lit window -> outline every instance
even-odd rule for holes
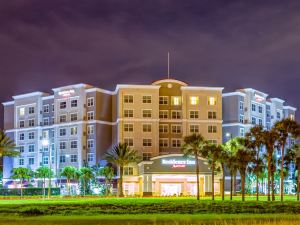
[[[127,166],[123,168],[125,169],[124,170],[123,175],[133,175],[133,167],[129,167]]]
[[[87,127],[87,131],[88,135],[94,134],[94,125],[88,125]]]
[[[159,146],[162,148],[167,148],[169,145],[169,140],[167,139],[159,139]]]
[[[71,135],[77,135],[77,127],[71,127]]]
[[[208,114],[208,119],[216,119],[216,112],[212,111],[209,111]]]
[[[142,102],[145,103],[151,103],[151,96],[143,96],[143,98]]]
[[[129,147],[133,147],[133,138],[124,138],[124,143],[128,145]]]
[[[48,130],[44,130],[43,132],[42,130],[42,136],[44,140],[48,140],[49,138],[49,131]]]
[[[152,139],[143,139],[143,146],[146,147],[151,147],[152,145]]]
[[[289,117],[291,120],[295,120],[295,115],[294,114],[290,114]]]
[[[159,132],[162,133],[168,133],[168,124],[160,124],[159,127]]]
[[[151,110],[142,110],[143,118],[151,118],[152,114]]]
[[[208,105],[216,105],[216,97],[209,97],[208,100]]]
[[[181,97],[177,96],[172,96],[171,99],[172,105],[181,105]]]
[[[199,102],[199,97],[193,96],[191,96],[190,99],[190,104],[193,105],[197,105]]]
[[[129,109],[125,109],[124,112],[124,117],[127,118],[132,118],[133,116],[133,110]]]
[[[198,133],[199,131],[199,125],[190,125],[190,133]]]
[[[171,126],[172,130],[172,133],[177,134],[181,133],[181,125],[173,125]]]
[[[25,114],[25,108],[23,106],[21,109],[20,107],[19,114],[20,116],[24,116]]]
[[[133,103],[133,95],[124,95],[124,103]]]
[[[133,124],[131,124],[125,123],[124,126],[124,131],[127,132],[133,132]]]
[[[77,121],[78,117],[77,118],[77,113],[72,113],[71,116],[71,121]]]
[[[174,111],[170,112],[172,113],[172,119],[180,119],[181,117],[181,111]]]
[[[208,133],[217,133],[217,126],[208,126]]]
[[[199,117],[199,112],[197,111],[190,111],[190,119],[198,119]]]
[[[143,132],[151,132],[151,124],[143,124]]]
[[[160,110],[159,113],[159,118],[162,119],[168,119],[168,111],[166,110]]]
[[[87,99],[87,106],[89,107],[94,106],[94,97],[91,97]]]
[[[70,155],[70,162],[74,163],[77,162],[77,155]]]
[[[168,105],[168,96],[160,96],[159,99],[159,104],[162,105]]]
[[[94,120],[94,112],[92,111],[88,112],[87,113],[87,120]]]

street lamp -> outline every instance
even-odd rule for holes
[[[50,171],[49,172],[49,176],[48,181],[49,179],[48,188],[48,198],[50,198],[51,194],[51,183],[52,167],[51,169],[52,165],[52,161],[51,158],[52,158],[51,154],[51,150],[49,146],[49,141],[48,139],[44,139],[43,141],[42,139],[42,144],[44,147],[48,147],[49,157],[48,162]]]
[[[226,138],[229,139],[233,138],[232,137],[232,134],[228,132],[226,134]]]

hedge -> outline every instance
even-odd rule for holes
[[[1,188],[0,191],[0,196],[20,196],[21,194],[21,189],[19,188],[14,189],[6,188]],[[38,196],[43,195],[44,191],[43,192],[43,188],[23,188],[23,195],[26,196]],[[51,195],[57,196],[60,195],[60,188],[51,188]],[[46,196],[48,192],[48,188],[46,188]]]

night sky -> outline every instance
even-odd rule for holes
[[[51,88],[78,83],[87,83],[102,88],[113,90],[116,84],[149,84],[155,80],[165,78],[167,73],[167,52],[170,51],[171,59],[170,69],[172,78],[185,81],[191,85],[204,86],[223,86],[227,92],[239,88],[251,87],[268,93],[273,97],[278,97],[287,100],[287,104],[300,108],[299,95],[300,75],[300,1],[274,0],[225,1],[202,0],[163,0],[157,1],[131,0],[125,1],[77,0],[0,0],[0,102],[7,101],[14,95],[35,91],[51,92]]]

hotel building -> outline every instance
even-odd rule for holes
[[[58,177],[62,168],[69,165],[79,168],[86,165],[104,164],[104,154],[114,145],[120,142],[124,142],[138,151],[143,161],[136,165],[130,165],[124,169],[124,189],[126,194],[153,195],[194,195],[196,190],[195,163],[193,159],[182,158],[180,147],[184,136],[194,133],[201,133],[204,137],[212,142],[222,144],[222,88],[216,87],[195,87],[174,79],[165,79],[154,82],[150,85],[117,85],[115,91],[109,91],[84,84],[72,85],[53,89],[53,94],[38,92],[14,96],[12,101],[3,103],[4,107],[4,128],[9,136],[14,139],[21,153],[20,157],[12,158],[4,157],[4,183],[10,180],[12,168],[21,167],[27,167],[34,170],[43,165],[50,166]],[[201,159],[200,191],[202,195],[211,192],[211,177],[209,168],[206,160]],[[220,176],[215,176],[216,192],[220,191]]]

